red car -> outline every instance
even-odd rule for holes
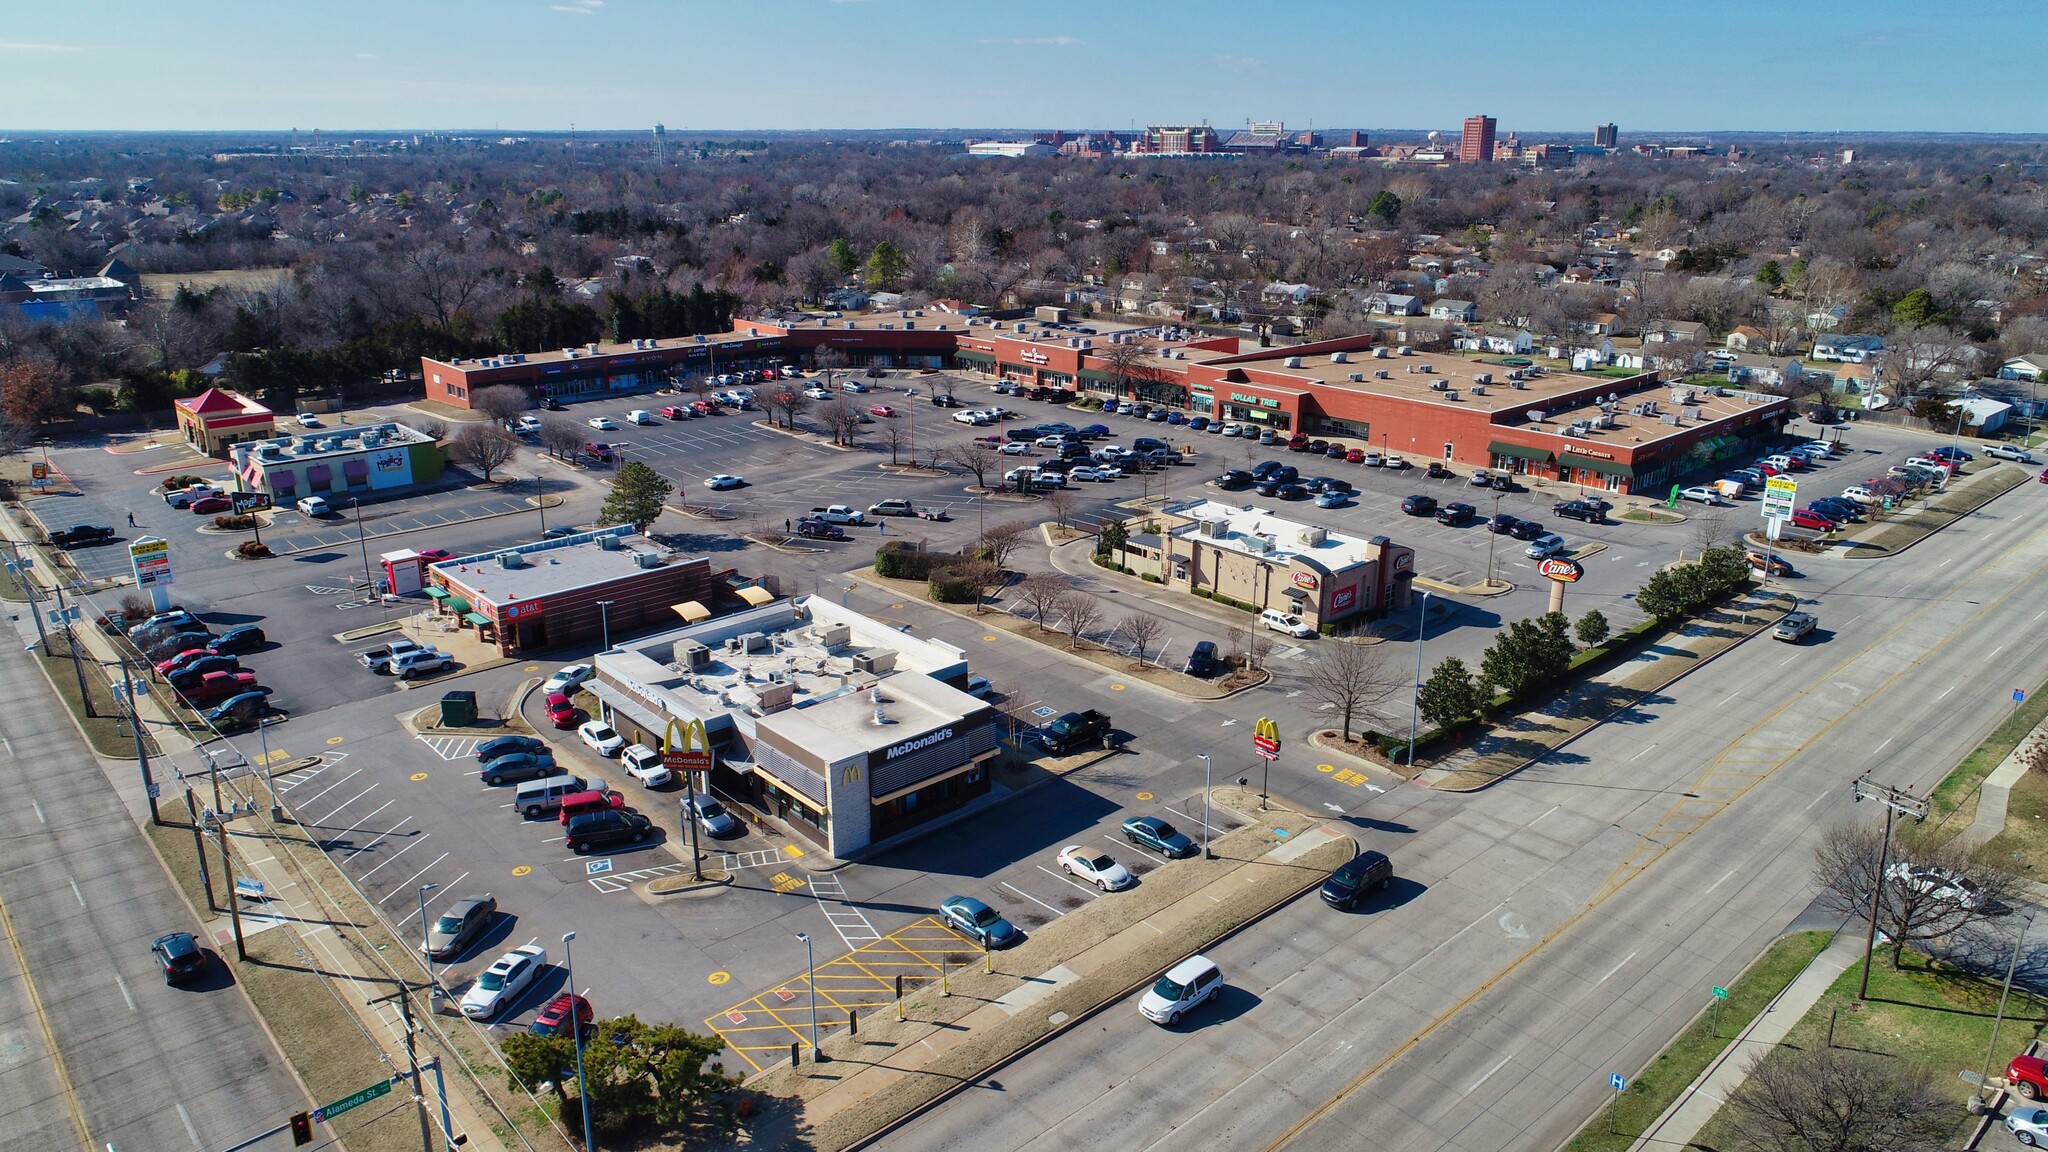
[[[2038,478],[2040,483],[2048,484],[2048,469],[2044,469]]]
[[[562,693],[550,693],[546,700],[546,709],[550,720],[555,728],[564,730],[574,728],[576,724],[575,718],[577,710],[568,696]]]
[[[191,503],[189,510],[196,514],[215,514],[229,512],[232,508],[232,502],[224,496],[214,496],[200,499]]]
[[[443,549],[429,549],[419,553],[419,557],[427,564],[432,564],[451,559],[455,556],[451,551]]]
[[[244,693],[256,691],[259,687],[256,674],[252,672],[216,672],[203,675],[197,685],[181,693],[189,704],[196,706],[215,704]]]
[[[692,403],[689,407],[698,417],[704,417],[712,415],[716,412],[716,406],[708,401],[701,400]]]
[[[584,449],[585,454],[601,462],[610,462],[613,458],[613,449],[608,443],[600,442],[593,442],[585,444]]]
[[[565,992],[558,995],[539,1011],[529,1031],[535,1035],[548,1036],[560,1034],[566,1029],[572,1014],[577,1022],[579,1031],[590,1028],[594,1018],[593,1010],[587,999],[577,994]]]
[[[691,418],[693,414],[690,410],[679,406],[667,406],[659,409],[659,414],[666,419],[678,420]]]
[[[1354,464],[1364,462],[1365,451],[1361,448],[1351,448],[1346,453],[1344,457],[1346,461]]]
[[[199,647],[181,651],[172,657],[160,662],[156,666],[156,670],[160,675],[168,676],[189,663],[204,656],[213,654],[208,647]]]
[[[1810,509],[1797,509],[1790,518],[1790,523],[1798,527],[1825,532],[1836,530],[1840,526],[1834,521],[1811,511]]]
[[[2041,1057],[2021,1055],[2015,1057],[2009,1064],[2005,1073],[2005,1079],[2009,1087],[2018,1095],[2027,1100],[2038,1100],[2048,1095],[2048,1065]]]
[[[892,407],[888,405],[874,405],[868,411],[873,415],[880,417],[893,417],[897,415],[896,410]]]

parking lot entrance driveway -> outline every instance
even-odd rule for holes
[[[901,975],[904,995],[980,960],[981,947],[930,916],[816,966],[817,1024],[822,1031],[843,1027],[850,1012],[864,1015],[884,1009],[896,1000],[896,978]],[[705,1024],[757,1072],[786,1057],[793,1042],[809,1047],[811,1035],[811,984],[808,972],[799,974],[706,1020]]]

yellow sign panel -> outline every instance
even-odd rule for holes
[[[714,765],[714,758],[703,721],[697,718],[686,722],[671,716],[668,722],[663,740],[663,763],[674,772],[709,772]]]

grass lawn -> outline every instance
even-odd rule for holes
[[[79,657],[91,703],[92,715],[88,716],[79,689],[79,677],[73,667],[67,638],[63,632],[54,629],[48,632],[47,654],[41,664],[59,696],[74,715],[95,751],[106,758],[135,759],[134,738],[123,715],[123,706],[115,702],[108,679],[86,648],[80,644]],[[145,745],[153,755],[158,751],[155,740],[145,734]]]
[[[1650,508],[1632,508],[1621,513],[1618,518],[1623,520],[1648,523],[1669,523],[1681,521],[1683,517],[1673,513]]]
[[[1787,1051],[1827,1045],[1830,1020],[1834,1020],[1834,1046],[1927,1066],[1933,1073],[1938,1092],[1956,1101],[1956,1148],[1974,1120],[1965,1113],[1964,1103],[1975,1089],[1957,1073],[1981,1071],[2001,991],[2001,974],[1986,976],[1964,973],[1909,951],[1901,970],[1890,969],[1886,952],[1872,965],[1870,999],[1860,1003],[1854,998],[1862,976],[1860,963],[1846,971],[1768,1059],[1781,1059]],[[2015,989],[2007,1006],[1990,1075],[1994,1076],[2048,1024],[2048,1002]],[[1728,1132],[1724,1115],[1718,1115],[1698,1134],[1694,1147],[1724,1147]]]
[[[1967,826],[1974,815],[1980,784],[2044,718],[2048,718],[2048,685],[2038,686],[2028,694],[2028,699],[1942,780],[1931,795],[1932,830],[1949,835]],[[2025,777],[2013,791],[2008,811],[2007,834],[2012,834],[2016,822],[2027,818],[2014,816],[2020,805],[2022,789],[2034,782]],[[2030,878],[2041,879],[2042,875],[2029,871]],[[2024,847],[2016,844],[2009,851]]]
[[[1728,988],[1729,998],[1721,1008],[1717,1029],[1712,1011],[1703,1012],[1648,1065],[1633,1075],[1614,1112],[1614,1133],[1610,1133],[1608,1112],[1603,1108],[1565,1148],[1571,1152],[1624,1152],[1759,1013],[1829,944],[1830,933],[1804,931],[1778,940]]]
[[[11,572],[6,571],[4,567],[0,567],[0,599],[25,604],[27,597],[19,578]]]

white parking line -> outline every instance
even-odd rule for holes
[[[401,819],[400,823],[361,846],[351,850],[343,856],[344,861],[351,858],[355,855],[367,850],[403,826],[413,818],[410,814]]]
[[[393,893],[385,898],[380,903],[388,902],[395,897],[405,895],[410,895],[412,891],[411,884],[427,871],[436,866],[448,857],[451,853],[445,853],[401,883]]]
[[[1056,916],[1064,915],[1060,910],[1005,882],[998,882],[997,887],[1006,888],[1016,895],[1031,901],[1050,911]]]
[[[315,802],[335,788],[345,783],[356,775],[360,774],[363,769],[357,769],[307,800],[302,804],[295,803],[295,807],[302,808]]]
[[[1098,898],[1100,894],[1096,889],[1079,883],[1063,873],[1055,872],[1039,864],[1038,869],[1057,880],[1068,884],[1086,893],[1091,899]]]
[[[374,818],[384,810],[397,802],[396,797],[389,801],[341,832],[325,839],[336,840],[349,835],[358,830],[366,823]]]
[[[124,1000],[131,1011],[136,1011],[138,1008],[125,982],[119,974],[115,973],[114,978]]]
[[[367,882],[370,877],[414,847],[431,837],[431,833],[423,833],[420,837],[412,841],[375,866],[358,879],[358,883]]]
[[[317,827],[317,821],[331,818],[374,790],[378,786],[375,782],[361,792],[315,818]]]

